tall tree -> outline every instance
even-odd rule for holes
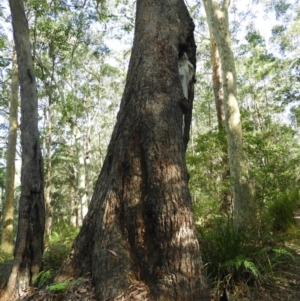
[[[216,41],[221,60],[224,97],[225,121],[225,125],[227,137],[229,163],[230,167],[230,172],[233,183],[233,195],[234,199],[233,212],[233,217],[235,228],[238,229],[253,225],[255,218],[255,210],[254,203],[249,184],[248,177],[248,167],[246,158],[243,149],[242,132],[239,107],[237,100],[237,84],[235,62],[233,52],[231,47],[228,14],[228,9],[230,4],[230,0],[223,0],[221,6],[217,0],[203,0],[206,10],[209,23]]]
[[[51,199],[52,195],[51,192],[52,184],[51,186],[52,172],[52,152],[51,148],[52,136],[52,99],[51,86],[48,96],[48,104],[46,108],[44,108],[44,118],[45,122],[46,134],[44,140],[43,150],[46,155],[46,161],[45,182],[44,180],[45,188],[45,249],[48,249],[49,241],[52,229],[52,212]],[[45,154],[44,157],[45,159]]]
[[[217,115],[218,126],[219,132],[224,132],[225,128],[224,121],[225,117],[224,116],[223,94],[222,79],[222,71],[219,53],[217,47],[215,39],[212,32],[212,31],[211,27],[210,30],[211,52],[212,72],[212,76],[213,90],[214,96]]]
[[[224,100],[222,80],[222,71],[220,57],[215,38],[213,34],[210,22],[208,22],[209,31],[210,35],[211,53],[212,75],[213,92],[214,96],[216,110],[219,135],[218,134],[220,143],[223,147],[222,165],[225,167],[222,172],[221,178],[221,182],[228,181],[230,174],[228,163],[228,158],[227,145],[225,135],[225,123],[224,104]],[[220,211],[226,213],[230,213],[232,208],[230,192],[226,189],[222,189],[220,197]],[[207,16],[207,7],[208,6],[204,5]]]
[[[188,178],[185,161],[186,131],[183,132],[183,114],[190,113],[191,104],[187,105],[191,98],[193,81],[186,80],[187,87],[182,88],[178,66],[178,59],[185,60],[187,69],[195,65],[195,44],[193,34],[194,25],[183,0],[173,0],[155,1],[137,0],[135,36],[126,84],[114,130],[103,167],[97,182],[88,212],[70,255],[62,267],[58,279],[72,276],[76,277],[91,272],[98,300],[114,300],[128,296],[140,284],[151,300],[209,300],[195,227],[191,199],[188,188]],[[184,131],[189,125],[189,118],[184,119]],[[183,90],[190,92],[187,98]]]
[[[17,59],[15,51],[13,57],[13,62],[11,76],[11,93],[9,113],[9,129],[8,144],[6,166],[6,173],[5,196],[5,201],[3,213],[3,225],[1,245],[1,251],[8,253],[13,253],[13,248],[14,244],[13,239],[13,231],[14,209],[14,201],[15,167],[16,145],[17,139],[18,117],[18,95],[19,85],[18,74]]]
[[[40,272],[42,264],[43,244],[44,227],[45,221],[43,167],[39,138],[38,123],[37,91],[30,44],[28,25],[22,0],[10,0],[9,4],[11,9],[13,30],[19,71],[19,77],[21,96],[21,134],[22,156],[21,183],[22,187],[19,203],[18,233],[14,253],[14,262],[4,298],[4,300],[11,300],[15,297],[20,297],[28,288],[33,278]]]

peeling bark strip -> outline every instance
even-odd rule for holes
[[[32,280],[40,272],[42,264],[43,244],[44,227],[45,219],[43,176],[43,164],[39,141],[37,99],[36,84],[29,38],[28,24],[25,15],[23,0],[10,0],[15,45],[17,56],[19,71],[19,80],[21,89],[21,134],[22,156],[21,185],[22,187],[19,205],[18,233],[14,253],[14,263],[5,295],[1,300],[13,300],[14,297],[19,297],[26,292]]]
[[[71,253],[61,269],[58,281],[70,276],[77,277],[91,272],[98,300],[117,300],[118,296],[128,297],[132,286],[139,282],[149,288],[149,300],[159,300],[194,301],[209,300],[195,227],[190,194],[188,189],[185,159],[185,150],[188,136],[182,137],[182,111],[178,103],[184,98],[178,68],[178,60],[180,53],[185,52],[195,69],[195,45],[193,35],[194,26],[183,0],[173,0],[155,1],[137,0],[135,36],[125,89],[122,99],[116,125],[108,149],[108,153],[96,185],[89,210]],[[190,117],[193,97],[193,81],[189,84]],[[189,126],[190,119],[186,119],[186,130]]]

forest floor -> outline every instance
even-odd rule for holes
[[[292,255],[288,259],[277,264],[268,274],[259,276],[260,277],[252,287],[241,283],[237,285],[235,292],[231,298],[230,296],[230,301],[300,301],[300,239],[294,239],[284,243],[284,248]]]
[[[289,239],[280,246],[288,251],[289,256],[283,261],[276,264],[271,271],[266,274],[259,277],[252,286],[242,283],[238,283],[233,291],[229,291],[230,301],[300,301],[300,239]],[[68,285],[61,289],[64,285],[52,285],[52,290],[46,289],[33,289],[19,300],[26,301],[71,301],[75,300],[80,301],[92,301],[96,300],[91,282],[89,278],[82,278],[75,280],[70,280]],[[0,301],[4,286],[7,281],[12,264],[12,261],[6,263],[0,264]],[[147,295],[141,292],[145,291],[143,287],[136,286],[132,293],[130,299],[118,299],[118,301],[123,300],[138,301],[147,300]],[[219,297],[214,297],[216,288],[211,288],[211,301],[220,301]]]

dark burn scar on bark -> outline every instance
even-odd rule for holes
[[[190,105],[187,99],[185,98],[182,99],[178,102],[179,106],[183,113],[183,114],[187,114],[190,109]]]
[[[122,162],[122,167],[123,171],[128,172],[130,168],[130,162],[127,160],[126,160]]]

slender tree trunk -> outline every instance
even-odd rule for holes
[[[83,220],[88,211],[87,198],[86,182],[85,165],[85,143],[83,138],[82,133],[77,124],[74,120],[70,120],[72,131],[74,139],[75,149],[77,161],[77,164],[75,168],[77,184],[76,195],[77,193],[77,203],[78,207],[77,212],[77,222],[79,226],[82,226]],[[73,74],[73,68],[74,56],[79,44],[78,40],[73,46],[71,53],[70,64],[70,82],[72,98],[75,100],[79,98],[76,95],[76,88],[74,84],[74,78],[75,74]],[[75,112],[76,110],[76,101],[75,103]]]
[[[102,170],[99,176],[88,213],[68,259],[61,268],[59,279],[72,276],[77,277],[91,271],[98,300],[118,300],[125,299],[134,291],[138,293],[138,287],[143,288],[140,292],[152,300],[200,301],[209,299],[206,289],[203,267],[196,233],[191,199],[188,188],[188,178],[185,160],[186,137],[182,130],[183,113],[188,114],[191,106],[182,106],[185,100],[178,67],[178,60],[184,52],[195,67],[195,45],[193,35],[194,25],[189,15],[183,0],[173,0],[155,1],[137,0],[137,7],[135,36],[125,89],[115,127]],[[186,117],[184,129],[189,128],[189,119]],[[188,94],[188,101],[192,100]]]
[[[219,133],[219,137],[220,145],[222,145],[223,154],[222,157],[222,164],[223,168],[221,176],[220,204],[219,211],[228,214],[232,212],[232,199],[229,187],[228,190],[225,184],[230,180],[230,172],[228,158],[228,151],[226,138],[225,123],[224,102],[224,98],[222,76],[222,70],[220,57],[215,38],[213,34],[212,29],[210,22],[208,22],[209,30],[210,34],[211,48],[212,76],[213,90],[214,95],[218,126]],[[206,2],[204,1],[204,5],[207,17],[208,15],[208,10]]]
[[[87,198],[86,181],[85,166],[85,158],[84,153],[85,155],[84,144],[84,140],[81,136],[80,140],[77,140],[76,149],[77,147],[77,152],[78,164],[77,168],[78,172],[77,180],[78,180],[77,186],[78,190],[77,192],[80,199],[80,225],[81,227],[84,218],[87,213],[88,209]]]
[[[88,207],[93,194],[93,179],[92,175],[91,158],[91,134],[92,124],[94,123],[96,115],[95,114],[93,118],[92,119],[89,115],[88,122],[88,128],[86,132],[85,149],[85,163],[86,183],[86,188],[87,202]]]
[[[259,106],[256,100],[256,98],[254,94],[252,94],[251,97],[253,104],[253,112],[254,110],[253,116],[254,114],[253,119],[254,125],[256,125],[256,128],[260,131],[262,131],[263,127],[262,116],[260,112]]]
[[[90,128],[87,133],[85,148],[85,162],[86,182],[86,189],[87,201],[87,205],[88,207],[93,194],[93,180],[92,175],[91,156],[91,145]]]
[[[26,292],[33,279],[40,272],[42,264],[43,244],[45,217],[44,196],[43,165],[39,138],[37,100],[36,83],[30,44],[28,25],[22,0],[10,0],[14,38],[17,54],[19,73],[19,79],[21,90],[21,135],[22,157],[21,183],[22,187],[19,205],[18,234],[14,251],[14,262],[12,271],[9,280],[6,292],[3,300],[11,300],[15,297],[20,297]]]
[[[44,114],[46,123],[45,128],[46,128],[45,145],[46,160],[47,164],[46,166],[45,185],[45,245],[45,250],[48,246],[51,233],[52,225],[52,217],[51,194],[51,188],[52,166],[52,153],[51,149],[52,137],[52,123],[51,118],[52,120],[51,107],[51,96],[49,96],[49,103],[47,107]]]
[[[72,129],[74,138],[77,163],[75,170],[76,171],[77,187],[78,208],[79,217],[78,221],[80,226],[81,226],[88,209],[87,203],[86,180],[86,176],[85,171],[86,173],[85,164],[85,142],[81,132],[78,127],[74,122],[72,125]]]
[[[48,248],[50,238],[52,230],[52,208],[51,204],[52,194],[52,185],[51,181],[52,177],[52,151],[51,147],[52,143],[52,114],[53,92],[53,87],[55,84],[54,76],[55,64],[55,54],[52,48],[50,42],[49,49],[49,56],[51,57],[52,65],[50,79],[50,84],[46,82],[45,87],[46,85],[46,89],[48,96],[48,105],[45,109],[44,118],[45,116],[45,125],[46,133],[44,141],[45,141],[45,153],[47,154],[46,163],[47,164],[46,168],[45,189],[45,244],[45,249]]]
[[[222,78],[222,72],[220,59],[219,54],[217,47],[216,42],[211,30],[210,29],[211,49],[211,56],[213,71],[212,80],[213,84],[213,88],[217,117],[219,132],[224,132],[225,130],[225,125],[224,104],[223,106],[224,99],[223,95]]]
[[[233,183],[233,194],[234,200],[233,213],[234,225],[236,229],[244,228],[253,225],[255,221],[255,208],[253,199],[248,181],[248,167],[243,148],[241,122],[239,109],[237,101],[237,88],[235,62],[230,42],[230,36],[228,18],[228,8],[231,0],[224,0],[221,8],[218,0],[203,0],[207,11],[208,21],[214,35],[221,60],[224,97],[225,121],[225,125],[227,136],[228,151],[230,172]]]
[[[3,214],[3,227],[2,232],[1,251],[12,254],[14,245],[13,240],[13,231],[14,209],[14,194],[15,172],[15,166],[16,146],[17,138],[18,116],[18,96],[19,84],[18,75],[17,58],[14,50],[13,60],[13,64],[11,74],[11,97],[10,101],[9,122],[9,126],[8,147],[7,152],[6,173],[5,200]]]
[[[79,208],[78,204],[77,187],[76,173],[75,169],[73,165],[70,165],[69,169],[70,169],[69,177],[70,185],[70,194],[71,200],[70,205],[70,225],[74,227],[78,227],[79,225]]]

